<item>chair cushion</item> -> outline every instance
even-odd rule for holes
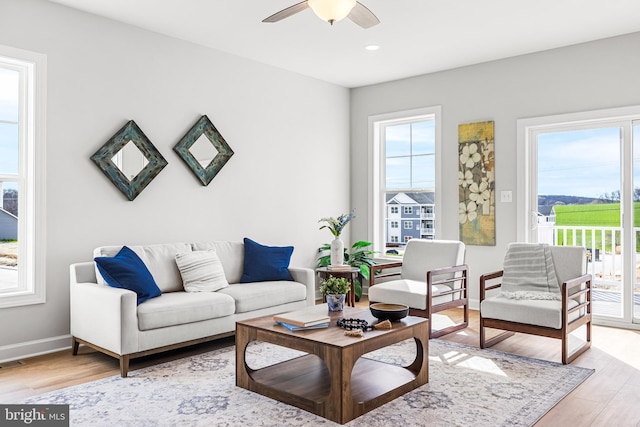
[[[250,239],[246,238],[244,240],[245,251],[244,258],[244,268],[240,283],[244,283],[287,280],[292,281],[293,279],[288,270],[290,259],[294,249],[292,246],[283,247],[267,246],[262,245]]]
[[[230,295],[235,301],[236,308],[235,313],[241,313],[298,301],[302,301],[306,299],[306,286],[300,283],[292,281],[270,281],[268,282],[242,283],[230,285],[229,287],[220,290],[216,293]]]
[[[525,296],[521,299],[554,299],[547,295],[556,296],[560,300],[560,290],[557,279],[553,260],[549,245],[534,243],[510,243],[504,258],[504,274],[502,280],[502,288],[503,296],[518,299],[518,294]]]
[[[531,325],[534,325],[556,329],[561,329],[562,325],[561,305],[561,301],[553,300],[538,300],[512,299],[499,296],[488,298],[481,302],[481,316],[484,318],[496,319]],[[569,321],[573,321],[580,316],[579,311],[572,313],[569,317]],[[568,304],[571,309],[579,304],[575,301],[569,298]]]
[[[230,284],[239,283],[243,272],[244,258],[244,244],[241,242],[219,241],[215,241],[211,242],[196,242],[191,245],[193,251],[215,250],[217,255],[221,262],[227,280]]]
[[[557,277],[560,284],[574,278],[579,277],[587,273],[587,254],[586,249],[582,247],[560,246],[551,246],[550,248],[554,262]]]
[[[406,246],[403,258],[403,265],[401,273],[402,279],[421,281],[426,281],[426,275],[428,271],[439,268],[456,266],[464,264],[465,252],[465,244],[459,241],[447,240],[438,240],[410,239]]]
[[[109,286],[117,288],[121,288],[133,291],[137,294],[137,305],[150,299],[161,295],[161,291],[158,287],[153,277],[141,259],[128,247],[124,246],[115,256],[109,257],[98,257],[94,258],[97,268],[104,279]]]
[[[422,281],[400,279],[377,284],[369,288],[368,293],[369,301],[376,302],[403,304],[416,309],[426,310],[426,282]],[[432,285],[432,291],[433,303],[438,304],[443,302],[452,300],[452,295],[436,298],[440,293],[451,290],[447,285]]]
[[[183,291],[182,279],[175,261],[176,254],[183,253],[191,251],[191,245],[186,243],[169,243],[163,244],[128,246],[131,250],[137,254],[144,263],[150,272],[163,293],[168,292]],[[107,256],[114,256],[123,246],[104,246],[94,249],[94,257]],[[102,277],[97,274],[98,283],[104,284]]]
[[[212,292],[229,286],[224,274],[221,262],[217,256],[215,250],[209,250],[207,251],[194,251],[176,255],[176,261],[183,281],[183,285],[186,292]]]
[[[232,315],[236,308],[232,297],[216,292],[201,292],[195,293],[179,292],[164,293],[160,297],[149,300],[138,306],[137,312],[138,316],[138,326],[140,330],[148,330],[184,324]]]

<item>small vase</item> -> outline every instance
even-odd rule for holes
[[[344,244],[339,237],[335,237],[331,243],[331,247],[330,256],[331,266],[339,266],[343,265],[344,261]]]
[[[346,295],[344,294],[340,294],[342,295],[326,295],[327,302],[328,306],[328,310],[333,312],[338,311],[343,311]]]

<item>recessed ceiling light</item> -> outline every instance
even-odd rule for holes
[[[375,51],[380,49],[380,46],[375,44],[365,45],[365,49],[369,51]]]

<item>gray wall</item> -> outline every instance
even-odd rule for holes
[[[347,89],[40,0],[0,0],[0,44],[47,54],[48,63],[46,193],[46,304],[0,309],[0,360],[69,345],[69,263],[91,260],[93,247],[114,244],[137,244],[205,240],[240,240],[246,236],[268,245],[295,245],[292,264],[313,267],[317,248],[332,238],[328,232],[318,230],[318,219],[349,211],[349,158],[349,93]],[[129,202],[88,158],[131,118],[135,121],[170,163],[133,202]],[[236,153],[208,187],[204,187],[171,149],[201,115],[206,113]]]
[[[368,143],[367,116],[430,106],[442,105],[442,153],[443,215],[437,219],[438,238],[459,239],[457,218],[458,194],[457,126],[461,123],[495,120],[496,222],[497,243],[495,247],[467,246],[467,259],[471,274],[471,299],[479,299],[478,275],[500,269],[506,245],[516,239],[516,184],[518,173],[516,161],[516,120],[523,118],[602,109],[640,104],[638,81],[640,73],[640,32],[630,35],[613,38],[446,71],[352,90],[351,95],[351,180],[352,206],[363,213],[370,207],[367,186],[369,176],[368,165],[360,160],[367,157]],[[369,223],[359,222],[352,227],[352,235],[357,239],[366,239],[371,232]],[[513,203],[501,203],[498,198],[501,190],[514,190]]]

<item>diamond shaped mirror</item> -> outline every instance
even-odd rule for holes
[[[132,119],[113,136],[90,158],[122,193],[132,202],[140,193],[158,174],[167,164],[166,160],[146,136]]]
[[[209,184],[231,157],[234,153],[223,137],[214,126],[206,115],[203,115],[186,134],[174,147],[174,151],[181,157],[196,176],[205,186]]]

